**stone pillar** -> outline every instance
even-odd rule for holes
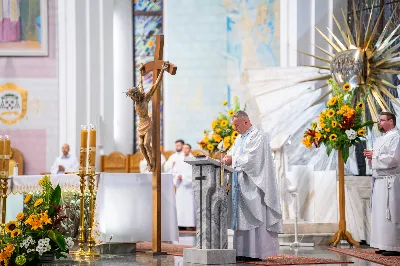
[[[228,196],[226,192],[226,181],[233,171],[233,169],[225,166],[224,171],[224,184],[221,186],[221,167],[219,162],[208,157],[202,158],[191,158],[185,159],[185,162],[192,165],[192,178],[194,197],[196,204],[196,248],[184,250],[184,263],[201,264],[219,264],[228,265],[236,262],[236,250],[232,249],[228,249],[227,223],[228,215]]]
[[[130,0],[119,0],[114,2],[113,31],[114,59],[113,63],[114,67],[114,131],[115,149],[120,152],[127,154],[133,152],[133,101],[125,96],[124,92],[133,87],[133,76],[134,72],[133,59],[133,14],[132,9],[133,2]]]

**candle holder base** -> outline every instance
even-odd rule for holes
[[[74,251],[70,251],[69,254],[73,256],[84,256],[86,255],[86,251],[82,248],[77,249],[79,250]]]

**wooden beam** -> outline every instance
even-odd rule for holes
[[[161,92],[161,88],[158,88],[154,94],[152,100],[152,121],[153,125],[152,138],[152,148],[154,153],[155,163],[155,168],[152,175],[153,220],[152,249],[154,255],[161,255],[161,233],[161,162],[160,139],[160,110]],[[156,46],[155,50],[153,66],[157,65],[158,61],[163,59],[164,35],[156,35]],[[160,67],[155,67],[157,68],[153,68],[153,84],[155,83],[157,78],[160,71]]]

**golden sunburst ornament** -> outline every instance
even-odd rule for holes
[[[362,10],[358,18],[354,1],[353,1],[354,29],[355,37],[345,19],[347,19],[342,9],[342,14],[345,22],[343,28],[339,23],[337,19],[333,16],[334,19],[342,38],[341,40],[328,28],[329,33],[333,36],[333,40],[330,40],[320,29],[316,29],[329,44],[333,48],[334,54],[320,47],[314,46],[328,56],[326,58],[302,52],[300,52],[329,64],[328,66],[311,66],[321,69],[330,70],[331,73],[315,79],[310,79],[306,81],[328,80],[332,77],[341,88],[350,85],[350,89],[355,89],[354,96],[354,101],[357,102],[365,96],[367,96],[366,101],[372,117],[376,121],[378,118],[378,111],[379,107],[383,111],[389,111],[389,103],[384,99],[383,95],[388,96],[395,104],[400,105],[396,98],[388,91],[387,87],[396,88],[392,83],[385,79],[384,75],[393,74],[400,74],[400,70],[394,69],[400,67],[400,53],[395,51],[400,48],[400,43],[393,45],[394,42],[400,38],[400,36],[394,36],[400,26],[400,23],[386,38],[385,36],[389,29],[393,18],[396,13],[395,10],[379,35],[377,32],[384,10],[382,9],[377,19],[372,23],[373,10],[372,9],[367,22],[364,35],[362,32],[364,22]],[[331,90],[318,99],[318,102],[333,92]]]

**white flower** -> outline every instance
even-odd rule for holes
[[[68,249],[70,249],[74,246],[74,242],[72,238],[71,237],[67,237],[69,238],[66,238],[66,244]]]
[[[350,130],[346,130],[345,132],[349,140],[353,140],[357,137],[357,133],[352,129],[348,129]]]
[[[211,140],[213,140],[213,136],[214,132],[212,131],[208,134],[208,138]]]

